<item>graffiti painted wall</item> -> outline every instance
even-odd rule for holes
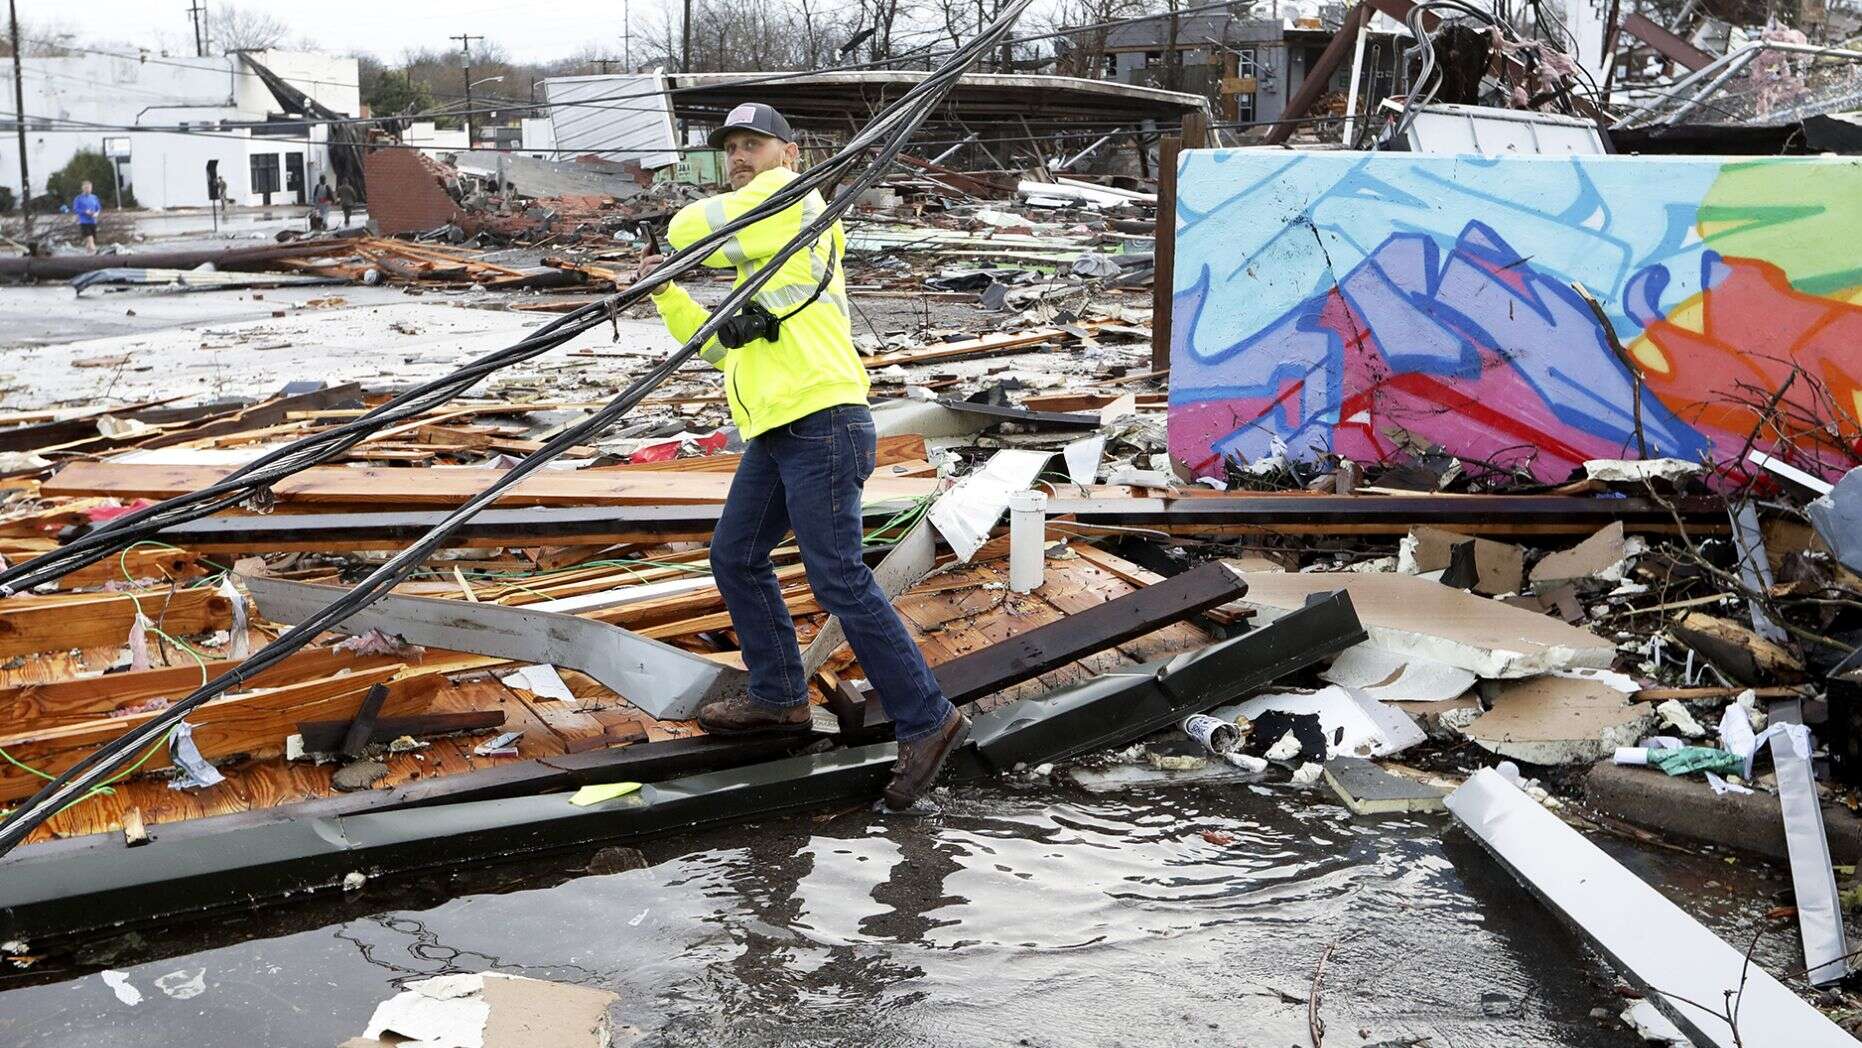
[[[1169,428],[1172,457],[1200,475],[1220,475],[1226,458],[1247,463],[1284,447],[1298,457],[1333,452],[1365,463],[1400,457],[1404,449],[1437,445],[1471,460],[1529,469],[1542,480],[1561,480],[1586,459],[1636,457],[1635,379],[1572,284],[1580,283],[1599,300],[1644,379],[1640,427],[1650,456],[1734,462],[1762,417],[1793,429],[1801,463],[1832,475],[1851,462],[1862,405],[1862,163],[1853,158],[1512,157],[1208,150],[1185,153],[1179,170]],[[1826,420],[1834,430],[1808,433],[1810,419]],[[1791,386],[1768,413],[1767,401],[1789,381]]]

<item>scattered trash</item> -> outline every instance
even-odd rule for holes
[[[571,804],[578,806],[587,806],[627,796],[638,791],[642,784],[637,782],[619,782],[581,787],[570,799]]]
[[[100,973],[100,978],[112,991],[121,1003],[133,1007],[143,1002],[143,993],[131,984],[127,975],[123,972],[112,970],[105,970]]]
[[[339,1048],[378,1048],[411,1042],[425,1048],[608,1048],[612,1041],[608,1010],[620,998],[610,991],[489,972],[441,976],[407,983],[401,993],[377,1006],[362,1036],[345,1042]]]

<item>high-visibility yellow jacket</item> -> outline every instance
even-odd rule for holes
[[[853,344],[844,279],[845,232],[838,220],[815,244],[790,256],[776,275],[755,296],[774,316],[787,316],[816,292],[833,252],[835,270],[827,287],[814,302],[783,321],[777,341],[759,339],[730,351],[713,339],[700,350],[705,360],[722,369],[732,417],[745,440],[825,408],[865,403],[870,380]],[[813,191],[793,206],[738,231],[702,263],[712,267],[735,267],[737,286],[754,273],[825,209],[821,194]],[[682,249],[756,207],[798,176],[790,170],[775,169],[761,173],[743,188],[687,205],[671,220],[668,238],[673,248]],[[653,298],[674,338],[688,341],[711,314],[674,283]]]

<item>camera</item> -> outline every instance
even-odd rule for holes
[[[760,303],[753,299],[744,304],[741,309],[721,326],[716,335],[718,342],[728,349],[737,349],[759,339],[775,342],[780,336],[781,320]]]

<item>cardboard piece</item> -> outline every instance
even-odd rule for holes
[[[1476,579],[1473,589],[1480,594],[1497,595],[1519,591],[1524,577],[1524,552],[1519,546],[1465,535],[1443,529],[1417,525],[1401,543],[1398,555],[1398,571],[1408,574],[1426,574],[1450,567],[1455,547],[1467,543],[1473,544]]]
[[[363,1035],[344,1042],[338,1048],[381,1048],[412,1044],[424,1048],[608,1048],[612,1041],[607,1012],[619,996],[609,991],[495,973],[472,973],[437,977],[407,984],[407,989],[377,1007]]]
[[[1573,548],[1549,554],[1533,567],[1530,577],[1534,589],[1553,587],[1563,583],[1590,580],[1605,582],[1621,582],[1623,562],[1637,550],[1626,536],[1623,523],[1615,520]]]

